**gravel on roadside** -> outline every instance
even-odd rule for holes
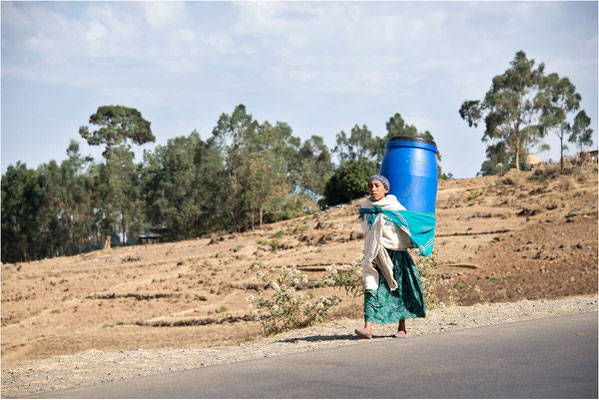
[[[364,321],[344,318],[313,327],[296,330],[238,345],[193,349],[140,349],[129,351],[108,352],[93,350],[41,360],[2,363],[1,394],[2,398],[12,398],[140,377],[209,366],[333,347],[356,344],[360,341],[353,333],[354,328],[362,326]],[[597,312],[598,299],[594,296],[551,300],[527,300],[509,303],[478,304],[466,307],[456,306],[435,309],[428,312],[427,318],[407,321],[408,336],[426,335],[461,329],[586,312]],[[396,324],[374,326],[374,340],[391,340],[397,328]]]

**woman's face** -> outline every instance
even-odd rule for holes
[[[372,180],[368,185],[369,193],[372,200],[373,201],[378,201],[384,198],[387,193],[389,192],[389,188],[385,188],[383,184],[380,181],[376,180]]]

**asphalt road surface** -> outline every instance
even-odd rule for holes
[[[65,391],[44,393],[37,396],[44,398],[598,398],[598,361],[597,312],[468,329],[403,339],[364,341],[354,345],[177,372]]]

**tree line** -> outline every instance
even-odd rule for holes
[[[2,177],[2,262],[26,261],[64,255],[72,255],[104,247],[106,236],[115,245],[136,243],[138,236],[157,224],[167,226],[164,240],[183,240],[218,232],[242,232],[259,227],[263,224],[296,217],[362,196],[367,192],[365,179],[378,171],[387,140],[393,136],[417,136],[433,138],[430,132],[419,132],[397,113],[388,120],[386,137],[377,137],[364,125],[355,125],[349,134],[342,131],[337,134],[335,147],[329,150],[322,137],[315,135],[303,142],[286,122],[258,122],[241,103],[230,114],[222,113],[208,140],[203,140],[195,129],[187,136],[176,137],[150,151],[144,151],[142,162],[135,162],[132,146],[156,141],[150,125],[135,108],[120,106],[101,106],[89,119],[89,125],[80,127],[79,134],[89,145],[103,147],[101,161],[81,154],[79,143],[72,139],[66,151],[67,158],[59,163],[53,160],[32,170],[20,162],[9,166]],[[331,159],[334,154],[340,162],[337,166]]]
[[[366,179],[379,170],[387,141],[394,136],[419,137],[434,140],[433,135],[406,123],[398,112],[387,121],[385,136],[376,136],[364,125],[355,125],[349,133],[339,131],[333,150],[327,147],[322,137],[315,135],[304,141],[294,135],[291,127],[285,122],[258,122],[241,103],[229,114],[221,114],[209,138],[204,141],[195,130],[187,136],[176,137],[150,151],[144,151],[143,161],[135,162],[132,146],[156,141],[150,125],[136,109],[123,106],[101,106],[89,119],[89,126],[82,126],[78,133],[90,145],[103,147],[101,162],[82,155],[77,141],[72,139],[66,151],[67,158],[59,164],[53,160],[32,170],[20,162],[9,166],[2,176],[1,262],[26,261],[64,255],[72,255],[103,247],[107,236],[113,245],[134,244],[139,235],[156,225],[167,226],[164,240],[183,240],[218,232],[242,232],[270,223],[314,212],[320,208],[347,202],[367,194]],[[493,77],[491,88],[482,100],[466,100],[458,111],[471,127],[484,121],[486,128],[482,138],[488,145],[480,174],[489,175],[526,167],[526,156],[534,147],[545,148],[544,139],[551,131],[560,138],[563,159],[564,139],[581,147],[592,145],[590,121],[584,110],[579,110],[581,98],[568,78],[544,73],[544,63],[537,66],[520,50],[504,74]],[[453,176],[440,170],[441,155],[437,153],[439,178],[446,179]]]

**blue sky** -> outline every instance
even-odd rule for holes
[[[137,108],[150,123],[157,143],[143,146],[137,151],[139,162],[143,150],[196,130],[207,140],[221,113],[230,114],[237,104],[243,104],[257,121],[286,122],[302,140],[318,134],[331,149],[340,130],[349,133],[355,124],[366,125],[375,135],[384,136],[386,122],[398,111],[408,123],[433,134],[442,155],[442,169],[459,178],[475,177],[485,156],[486,145],[480,141],[484,128],[472,129],[457,114],[462,101],[483,98],[494,76],[505,72],[518,49],[537,62],[545,63],[545,71],[569,77],[583,98],[581,106],[591,118],[596,149],[597,141],[598,78],[597,2],[76,2],[2,2],[2,45],[1,138],[2,172],[20,160],[32,168],[51,160],[63,161],[70,138],[80,141],[82,154],[92,154],[99,161],[101,149],[88,147],[77,131],[101,105],[117,104]],[[539,154],[544,159],[559,159],[559,143],[554,135],[547,140],[553,150]]]

